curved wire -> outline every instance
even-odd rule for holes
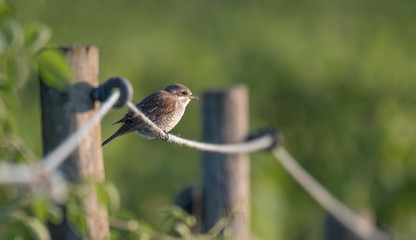
[[[271,147],[276,141],[272,135],[265,135],[245,142],[228,144],[220,144],[206,143],[185,139],[168,133],[164,131],[160,128],[153,122],[144,115],[132,102],[128,102],[127,105],[129,109],[139,117],[147,124],[151,126],[162,138],[174,143],[203,151],[206,151],[222,153],[234,153],[251,152],[266,149]]]
[[[113,106],[118,100],[120,95],[120,91],[114,91],[108,99],[108,100],[104,102],[95,114],[90,118],[88,122],[83,125],[78,131],[73,134],[68,138],[60,145],[48,154],[43,160],[40,167],[42,172],[46,174],[50,173],[58,167],[77,147],[79,143],[91,130],[103,117]]]
[[[19,184],[36,182],[36,178],[40,176],[48,176],[62,164],[65,159],[76,149],[80,142],[114,105],[118,100],[120,93],[116,90],[101,106],[95,114],[76,132],[69,137],[61,144],[51,152],[37,164],[16,164],[4,162],[0,163],[0,183],[5,184],[10,184],[15,183]]]
[[[372,223],[355,213],[336,198],[327,190],[304,169],[297,162],[281,145],[272,150],[273,154],[286,170],[304,189],[307,192],[326,210],[341,223],[359,237],[365,240],[387,240],[391,238],[384,232],[376,228]]]

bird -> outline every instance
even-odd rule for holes
[[[170,84],[162,90],[157,91],[150,94],[137,104],[135,106],[145,115],[160,128],[166,132],[168,132],[176,126],[182,117],[188,104],[192,100],[197,100],[200,98],[192,93],[189,88],[182,84],[177,83],[175,84]],[[135,132],[139,135],[147,139],[153,139],[159,135],[157,132],[152,129],[149,125],[145,123],[130,110],[129,109],[123,118],[112,124],[122,123],[121,127],[111,136],[101,144],[104,146],[117,137],[131,132]]]

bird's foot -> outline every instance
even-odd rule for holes
[[[165,133],[162,135],[160,135],[160,139],[164,141],[168,141],[169,139],[169,135],[167,131],[162,131]]]

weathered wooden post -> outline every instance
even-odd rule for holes
[[[250,216],[249,205],[250,204],[249,195],[250,190],[249,183],[249,160],[247,154],[222,154],[206,152],[202,153],[203,177],[203,222],[205,231],[207,231],[212,227],[223,217],[232,216],[231,228],[232,234],[242,240],[246,240],[250,239],[250,227],[249,220]],[[234,143],[243,141],[247,138],[248,124],[248,93],[246,85],[239,85],[225,89],[206,92],[203,97],[203,141],[213,143]]]
[[[68,60],[72,74],[71,85],[67,90],[62,91],[49,87],[40,81],[41,100],[42,110],[42,129],[43,151],[45,155],[55,148],[80,127],[95,113],[98,107],[99,103],[93,102],[91,98],[91,90],[98,86],[98,49],[93,46],[77,46],[60,48],[65,54]],[[101,142],[100,124],[97,124],[86,138],[82,140],[79,146],[62,165],[61,169],[65,176],[70,182],[84,178],[94,179],[99,181],[104,180],[104,171]],[[85,211],[87,222],[87,239],[105,239],[109,238],[109,232],[108,217],[105,208],[98,203],[94,187],[92,184],[85,187],[86,196],[84,200]],[[62,240],[79,238],[68,225],[67,218],[63,223],[59,225],[50,224],[50,230],[53,239],[58,239]]]

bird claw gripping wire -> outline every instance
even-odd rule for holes
[[[253,133],[248,136],[246,141],[252,140],[263,136],[270,135],[273,139],[272,144],[267,148],[264,150],[271,150],[275,148],[280,145],[283,141],[283,135],[277,128],[273,127],[269,126],[271,127],[267,127],[260,129]]]
[[[119,107],[123,106],[132,99],[133,92],[133,88],[128,80],[122,77],[113,77],[108,80],[103,84],[93,90],[91,95],[94,100],[99,100],[97,101],[104,102],[110,96],[112,91],[116,88],[118,88],[120,92],[120,96],[118,100],[114,105],[113,107]]]
[[[161,140],[165,141],[169,141],[170,137],[168,133],[169,132],[167,132],[164,130],[163,129],[164,135],[160,134],[162,135],[159,136]]]

